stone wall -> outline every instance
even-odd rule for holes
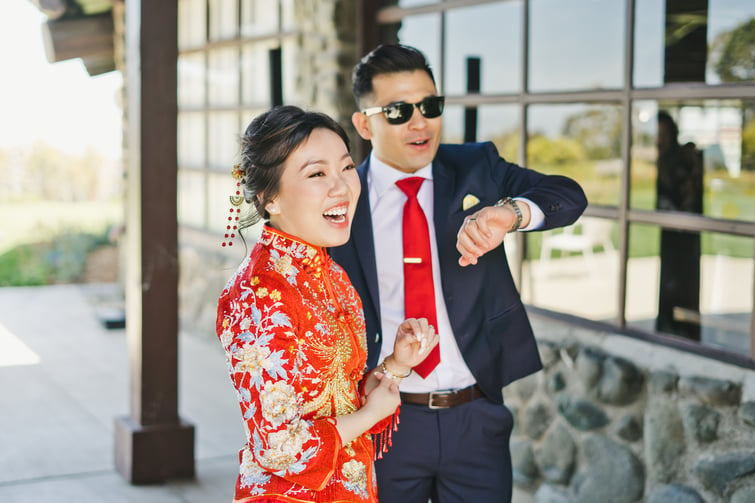
[[[532,316],[544,365],[543,371],[508,386],[504,391],[504,398],[517,420],[511,442],[515,485],[519,494],[536,503],[728,502],[737,503],[755,502],[755,372],[687,353],[622,336],[588,330],[538,316]]]

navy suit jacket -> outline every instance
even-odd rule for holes
[[[477,264],[462,267],[457,263],[460,255],[456,248],[456,235],[465,217],[486,206],[491,206],[504,196],[525,197],[538,205],[545,214],[543,230],[572,224],[581,214],[587,203],[584,193],[578,184],[569,178],[543,174],[508,163],[500,157],[494,145],[490,142],[460,145],[441,145],[432,165],[434,196],[434,221],[443,293],[452,329],[463,358],[487,397],[498,403],[502,402],[501,390],[507,383],[539,370],[541,364],[533,332],[508,264],[503,245],[489,252],[479,259]],[[366,322],[368,349],[368,368],[377,366],[383,337],[381,325],[375,252],[367,184],[369,158],[358,167],[362,188],[352,226],[350,239],[346,244],[328,250],[335,261],[344,268],[362,300]],[[467,193],[476,196],[481,202],[466,210],[462,209],[462,200]]]

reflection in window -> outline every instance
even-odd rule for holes
[[[633,208],[683,211],[712,217],[750,221],[755,220],[755,126],[755,103],[736,100],[708,100],[697,102],[675,102],[635,101],[633,112],[633,136],[630,203]]]
[[[655,226],[635,224],[630,226],[626,316],[627,322],[632,327],[651,332],[656,330],[669,335],[698,339],[704,344],[719,347],[744,354],[750,354],[749,331],[753,298],[753,247],[751,238],[712,233],[691,234],[699,237],[700,255],[687,254],[683,264],[673,264],[669,271],[663,248],[663,231]],[[690,284],[689,276],[695,278],[695,284]]]
[[[541,172],[568,176],[578,181],[584,189],[590,204],[607,205],[617,205],[619,201],[619,189],[623,164],[621,158],[621,107],[609,105],[594,105],[571,104],[567,105],[533,105],[528,110],[529,129],[528,133],[527,166]]]
[[[516,1],[462,8],[449,11],[446,16],[445,55],[445,79],[444,94],[465,94],[467,90],[467,58],[480,58],[479,91],[484,94],[517,92],[520,88],[521,80],[521,55],[522,5],[520,1]]]
[[[618,297],[619,257],[616,246],[617,225],[612,220],[583,216],[572,226],[550,231],[521,233],[527,239],[528,259],[524,269],[523,301],[548,309],[575,314],[589,319],[613,323],[617,320]]]
[[[561,91],[581,89],[620,88],[623,82],[624,0],[606,0],[598,2],[591,0],[574,0],[567,2],[560,0],[530,0],[529,59],[529,85],[531,91]]]
[[[510,162],[517,162],[519,135],[519,117],[517,105],[482,105],[477,107],[477,119],[476,126],[477,136],[476,141],[492,141],[498,149],[500,155]],[[464,142],[465,120],[465,108],[458,105],[446,105],[443,114],[443,143],[460,143]]]
[[[635,26],[634,85],[638,87],[661,87],[664,83],[681,82],[704,82],[711,84],[746,82],[755,82],[755,71],[752,55],[755,50],[755,3],[747,0],[668,0],[664,2],[653,0],[636,0],[635,15]]]

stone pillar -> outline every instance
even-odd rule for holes
[[[126,0],[126,13],[127,171],[126,232],[128,254],[125,281],[128,348],[130,365],[130,415],[115,419],[115,460],[117,469],[130,483],[139,484],[162,482],[169,478],[194,477],[194,427],[178,417],[178,263],[176,122],[177,118],[177,1],[157,2]]]

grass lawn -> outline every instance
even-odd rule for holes
[[[87,257],[95,248],[108,243],[108,230],[123,221],[123,206],[117,201],[105,202],[69,203],[42,201],[36,202],[0,202],[0,286],[20,286],[75,282],[80,280],[83,274]]]
[[[50,241],[54,236],[73,233],[83,233],[102,234],[111,226],[122,223],[124,216],[123,204],[119,201],[93,202],[79,202],[71,203],[47,201],[26,202],[28,201],[10,202],[1,201],[0,206],[0,255],[19,245]]]

